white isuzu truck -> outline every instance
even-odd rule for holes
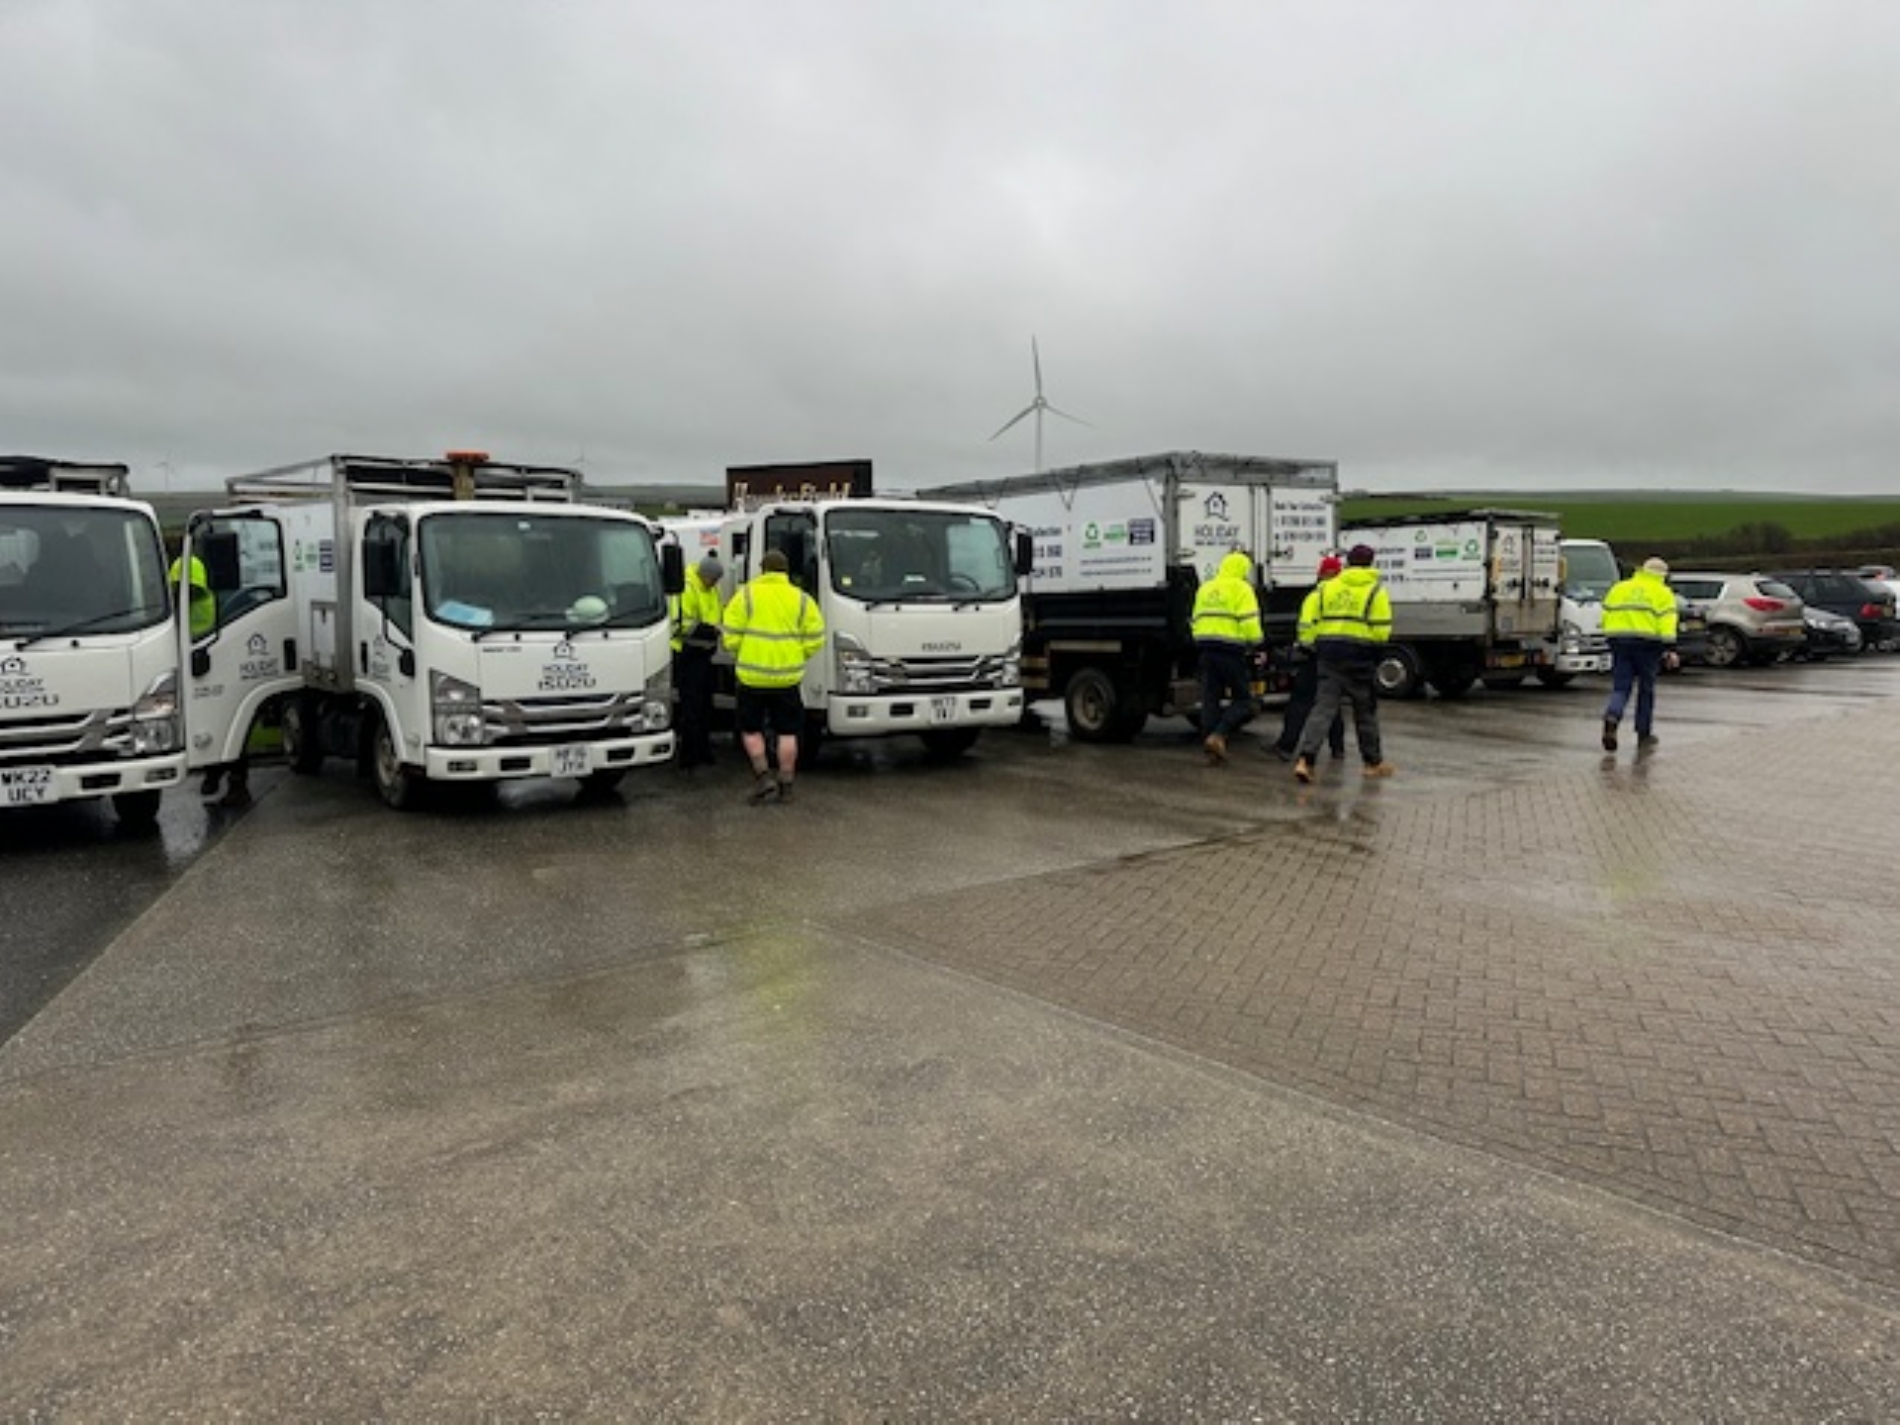
[[[311,773],[326,755],[354,760],[392,808],[410,807],[426,782],[464,783],[547,776],[577,779],[595,791],[613,787],[630,769],[666,762],[672,751],[668,594],[679,589],[680,556],[660,552],[658,527],[640,515],[578,502],[580,476],[572,470],[496,463],[480,452],[454,452],[437,461],[338,455],[228,480],[232,506],[192,517],[183,563],[199,562],[217,602],[217,626],[190,639],[185,706],[189,761],[194,770],[238,759],[254,718],[274,712],[292,769]]]
[[[1427,682],[1441,697],[1460,697],[1479,679],[1492,688],[1517,687],[1532,673],[1544,671],[1560,626],[1560,527],[1556,515],[1499,509],[1476,510],[1353,523],[1341,531],[1341,545],[1370,544],[1392,606],[1394,628],[1377,671],[1380,692],[1391,697],[1419,695]]]
[[[690,560],[715,547],[725,566],[724,599],[755,575],[767,549],[785,552],[792,581],[816,598],[826,626],[826,647],[807,667],[802,687],[809,735],[853,738],[916,734],[934,755],[955,756],[975,745],[984,727],[1015,726],[1023,716],[1021,677],[1022,614],[1018,572],[1028,569],[1029,541],[1013,541],[1006,522],[982,506],[869,494],[869,462],[829,462],[822,465],[734,467],[728,471],[728,494],[736,508],[720,519],[715,537],[702,521],[680,521],[678,531]],[[730,677],[724,656],[715,663],[717,678]]]
[[[1025,604],[1024,679],[1029,695],[1062,698],[1071,735],[1085,741],[1125,740],[1139,732],[1150,715],[1198,714],[1197,652],[1191,633],[1192,606],[1199,583],[1212,578],[1224,556],[1241,549],[1253,556],[1268,650],[1284,652],[1294,643],[1299,606],[1336,538],[1337,467],[1334,462],[1178,452],[930,489],[931,497],[974,501],[1008,519],[1033,540],[1033,565]]]
[[[186,768],[179,716],[179,661],[160,529],[149,506],[129,499],[127,466],[0,456],[0,807],[16,808],[84,798],[110,797],[120,822],[141,827],[155,820],[164,788],[181,783]]]

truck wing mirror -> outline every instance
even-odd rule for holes
[[[668,544],[661,547],[662,579],[664,592],[669,596],[680,594],[684,588],[684,557],[682,548],[676,544]]]
[[[1019,576],[1027,576],[1032,572],[1034,563],[1034,539],[1030,531],[1016,530],[1014,537],[1014,571]]]
[[[363,549],[363,584],[365,597],[370,600],[385,599],[398,596],[406,592],[400,564],[398,545],[392,541],[379,539],[365,542]]]
[[[209,590],[215,593],[235,592],[243,587],[240,560],[239,538],[236,531],[228,529],[210,529],[194,545],[194,555],[203,565]]]

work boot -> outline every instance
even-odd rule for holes
[[[1203,746],[1210,764],[1225,763],[1227,751],[1226,738],[1217,732],[1207,734]]]
[[[1315,775],[1312,764],[1308,758],[1302,755],[1294,764],[1293,774],[1300,783],[1312,783]]]
[[[1391,777],[1396,771],[1396,765],[1388,760],[1382,760],[1365,765],[1363,774],[1367,779]]]
[[[1659,744],[1659,738],[1652,733],[1641,733],[1638,739],[1638,752],[1645,752],[1653,751]]]
[[[761,805],[780,798],[780,786],[771,773],[768,771],[755,774],[754,785],[745,798],[750,805]]]
[[[780,776],[777,785],[777,798],[781,804],[793,802],[794,798],[794,783],[791,776]]]
[[[1603,725],[1601,744],[1604,750],[1608,752],[1615,752],[1618,747],[1618,725],[1615,720],[1605,718]]]

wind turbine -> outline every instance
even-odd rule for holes
[[[1037,340],[1032,334],[1032,361],[1035,383],[1035,396],[1031,403],[1007,422],[989,438],[992,442],[1025,418],[1034,415],[1035,419],[1035,473],[1041,473],[1043,468],[1043,415],[1045,411],[1085,426],[1091,424],[1053,406],[1044,396]]]

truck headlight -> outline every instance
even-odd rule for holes
[[[875,663],[861,642],[852,634],[839,632],[834,635],[834,654],[836,670],[836,683],[838,690],[847,694],[865,695],[876,691]]]
[[[644,687],[642,716],[645,727],[650,731],[663,731],[671,725],[672,686],[670,666],[664,665],[647,679]]]
[[[159,676],[136,701],[132,710],[131,749],[134,756],[159,755],[175,751],[180,747],[177,670],[172,669]]]
[[[1022,644],[1020,638],[1011,644],[1003,656],[998,685],[1005,687],[1015,687],[1021,684],[1021,664]]]
[[[434,742],[446,746],[472,746],[482,744],[488,739],[479,689],[465,681],[435,670],[430,679]]]
[[[1576,653],[1581,650],[1583,637],[1581,626],[1572,620],[1564,620],[1561,625],[1560,638],[1560,645],[1564,653]]]

